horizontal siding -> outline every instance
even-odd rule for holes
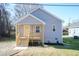
[[[58,41],[61,43],[63,43],[62,34],[62,22],[56,18],[43,11],[40,9],[39,9],[35,11],[31,14],[37,17],[46,23],[45,26],[45,31],[44,36],[45,40],[43,40],[47,43],[56,43],[56,40],[54,39],[58,38]],[[54,33],[52,27],[54,26],[52,25],[55,25],[56,31]]]

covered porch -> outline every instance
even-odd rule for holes
[[[38,19],[38,18],[33,17],[35,16],[30,15],[28,16],[27,16],[25,20],[22,20],[16,24],[16,46],[23,46],[21,47],[25,46],[34,45],[35,42],[37,46],[38,43],[39,44],[43,45],[44,43],[44,29],[45,23],[39,20]],[[28,21],[25,21],[26,20]]]

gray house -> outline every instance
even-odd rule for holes
[[[18,25],[16,28],[16,36],[17,37],[20,37],[20,35],[18,36],[18,33],[22,34],[21,33],[23,34],[24,33],[19,31],[21,29],[22,29],[22,30],[23,32],[22,26],[24,26],[26,23],[26,25],[30,25],[30,29],[28,26],[30,32],[29,33],[32,33],[30,34],[27,35],[30,37],[27,37],[31,39],[29,39],[28,39],[28,43],[29,41],[30,40],[34,38],[33,42],[35,40],[37,40],[38,43],[39,41],[45,43],[55,44],[60,43],[58,44],[63,44],[62,33],[63,29],[62,31],[62,23],[61,19],[60,19],[54,15],[50,13],[43,8],[43,6],[40,7],[39,5],[29,5],[27,6],[31,8],[27,9],[31,11],[27,11],[28,14],[22,18],[20,18],[22,19],[15,24]],[[18,44],[17,45],[21,43],[18,43],[19,42],[17,41],[21,39],[16,38],[17,43]],[[18,28],[17,28],[19,25],[23,25],[20,27],[22,27],[22,28]],[[32,34],[33,37],[31,38],[31,34]],[[26,32],[27,30],[28,29],[25,30]],[[32,20],[33,18],[33,22]],[[34,34],[35,36],[33,36]],[[37,21],[38,20],[40,21]],[[26,34],[25,35],[26,37]],[[41,39],[43,40],[40,40]]]

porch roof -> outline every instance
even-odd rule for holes
[[[45,22],[32,15],[30,14],[29,14],[25,16],[20,19],[16,24],[44,24],[45,26]]]

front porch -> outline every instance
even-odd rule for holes
[[[40,42],[43,44],[44,44],[44,29],[45,23],[41,20],[37,18],[32,15],[28,14],[30,15],[28,15],[23,18],[18,22],[17,21],[16,28],[16,46],[29,46],[30,44],[29,43],[31,42],[33,46],[34,41],[35,42],[41,43]]]
[[[22,25],[17,25],[16,28],[17,28],[16,33],[16,45],[19,46],[32,46],[35,45],[33,46],[39,45],[43,45],[44,43],[44,25],[40,24],[36,25],[28,25],[24,24]],[[36,31],[36,27],[39,27],[38,31]]]

